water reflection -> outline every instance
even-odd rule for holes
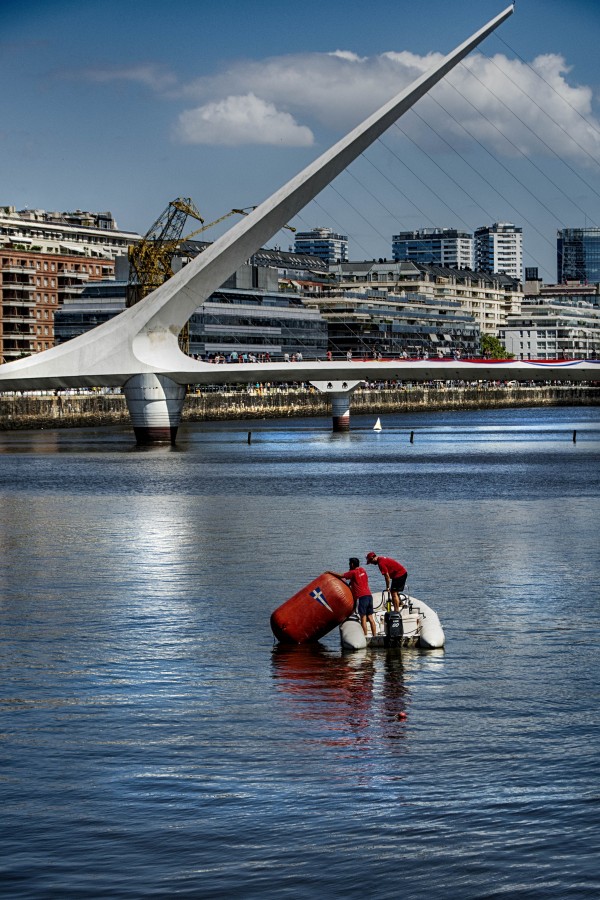
[[[292,715],[306,725],[307,734],[314,735],[327,746],[368,750],[376,750],[384,744],[393,745],[406,739],[406,734],[410,696],[405,680],[405,672],[402,654],[399,650],[373,651],[368,649],[347,654],[333,652],[320,644],[299,646],[275,646],[272,658],[272,672],[276,689],[290,705]]]

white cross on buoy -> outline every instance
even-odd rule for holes
[[[329,610],[332,611],[331,608],[327,602],[322,591],[320,587],[318,587],[311,591],[309,595],[319,603],[324,606]]]

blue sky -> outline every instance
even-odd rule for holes
[[[436,54],[448,52],[507,5],[504,0],[407,2],[351,2],[305,0],[300,4],[234,0],[158,3],[153,0],[18,2],[4,0],[0,9],[0,68],[2,79],[0,133],[0,204],[58,210],[111,210],[121,228],[144,233],[172,198],[189,195],[209,222],[232,208],[256,205],[368,114],[427,68]],[[292,224],[300,228],[326,224],[349,235],[352,259],[391,256],[391,235],[399,230],[437,226],[469,230],[494,221],[510,221],[524,228],[524,264],[539,266],[546,281],[554,281],[556,228],[600,224],[600,4],[595,0],[519,0],[514,15],[477,51],[306,208]],[[292,238],[286,230],[271,243],[287,249]],[[223,226],[206,233],[207,238],[219,236]]]

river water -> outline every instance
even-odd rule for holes
[[[412,898],[580,898],[600,895],[597,855],[600,806],[598,776],[600,408],[560,408],[385,416],[381,433],[372,432],[374,417],[354,417],[351,435],[331,435],[329,419],[196,424],[182,428],[177,448],[136,449],[128,428],[0,434],[0,735],[2,818],[0,893],[5,898],[279,897]],[[274,608],[326,569],[345,570],[349,557],[372,549],[406,563],[411,593],[437,609],[448,639],[445,651],[367,651],[342,655],[335,632],[312,648],[274,649],[268,618]],[[370,568],[372,590],[382,589],[382,578]]]

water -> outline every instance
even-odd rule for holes
[[[599,408],[386,415],[380,435],[371,431],[375,417],[354,417],[351,435],[332,436],[328,419],[193,425],[182,430],[178,449],[135,450],[128,429],[0,434],[0,735],[2,818],[0,893],[6,898],[273,897],[581,898],[598,896],[598,733],[600,414]],[[316,647],[274,650],[268,615],[285,599],[325,569],[344,570],[349,556],[372,550],[398,557],[408,566],[410,591],[437,609],[447,635],[446,651],[366,651],[342,656],[334,633]],[[372,569],[372,589],[383,587]]]

